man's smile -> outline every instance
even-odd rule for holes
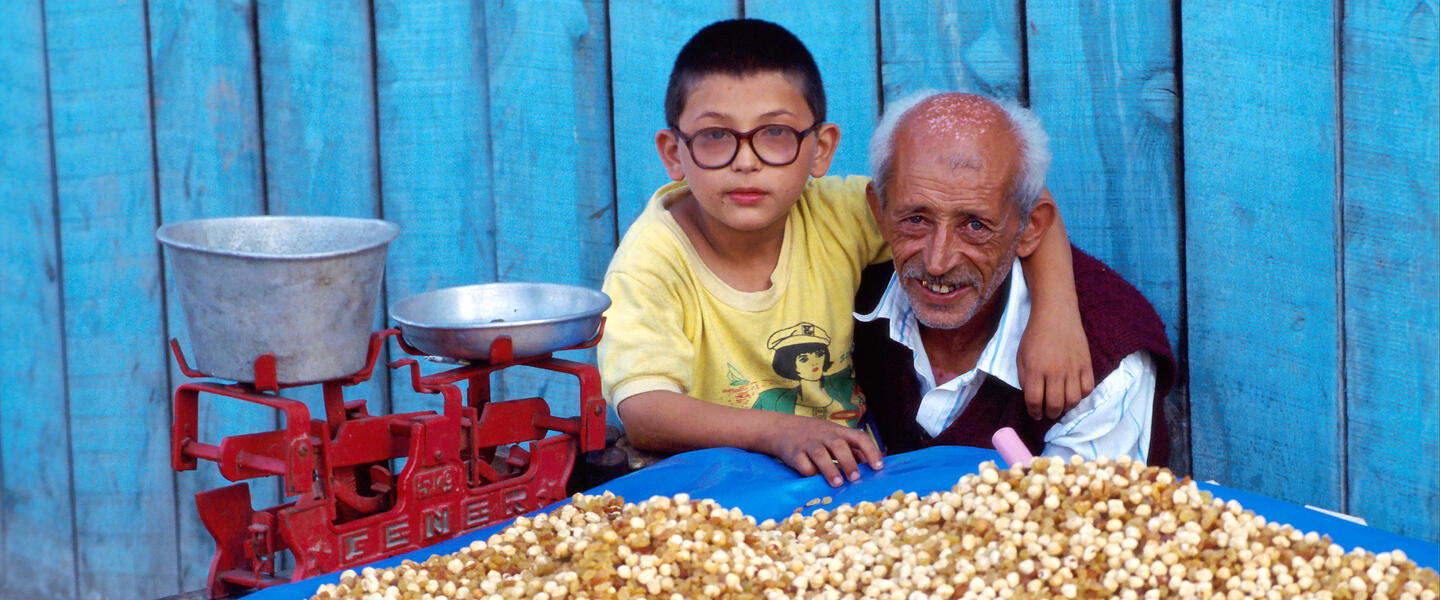
[[[920,285],[937,294],[947,294],[956,289],[959,286],[933,282],[925,281],[921,280]]]
[[[918,299],[935,306],[943,306],[952,305],[960,301],[967,293],[978,292],[977,287],[971,283],[963,282],[955,282],[947,283],[922,279],[912,279],[914,290],[920,294]]]
[[[915,292],[919,293],[925,301],[940,305],[953,303],[969,290],[979,291],[980,279],[960,269],[937,276],[929,274],[917,264],[911,263],[905,268],[903,276],[911,285]]]

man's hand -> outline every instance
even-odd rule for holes
[[[837,488],[847,479],[852,482],[859,479],[860,473],[857,465],[863,461],[876,470],[883,468],[882,456],[870,436],[863,431],[815,418],[772,413],[775,422],[774,435],[770,436],[765,452],[786,464],[805,477],[821,474],[829,485]]]
[[[1018,348],[1017,365],[1028,414],[1037,420],[1042,417],[1056,418],[1076,405],[1094,389],[1094,378],[1087,341],[1077,310],[1047,312],[1033,311]]]

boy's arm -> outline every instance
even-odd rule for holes
[[[780,460],[804,476],[821,474],[831,486],[840,486],[846,478],[852,482],[859,478],[858,461],[864,461],[877,470],[883,467],[880,453],[871,439],[865,432],[816,418],[763,410],[735,408],[711,403],[680,393],[659,390],[640,393],[625,399],[617,408],[629,440],[638,448],[654,451],[678,452],[710,447],[729,446],[766,454]]]
[[[1032,308],[1018,351],[1017,364],[1028,412],[1032,418],[1057,417],[1074,406],[1095,387],[1088,345],[1079,314],[1068,234],[1057,209],[1053,224],[1048,228],[1035,251],[1021,262],[1030,289]]]
[[[1156,370],[1153,357],[1147,351],[1137,351],[1125,357],[1109,375],[1097,384],[1093,392],[1080,402],[1077,408],[1067,413],[1047,432],[1042,455],[1068,459],[1072,455],[1079,455],[1087,460],[1094,460],[1102,456],[1117,457],[1124,455],[1154,464],[1153,457],[1148,455],[1154,431],[1152,427],[1155,420],[1152,414],[1156,383]]]

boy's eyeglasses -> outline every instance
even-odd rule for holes
[[[778,167],[790,165],[797,160],[803,138],[823,124],[819,121],[802,131],[780,124],[762,125],[745,133],[722,127],[703,128],[688,136],[677,128],[671,128],[687,146],[696,165],[705,169],[719,169],[730,165],[737,156],[741,140],[748,140],[752,149],[761,162],[767,165]]]

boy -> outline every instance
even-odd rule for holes
[[[671,74],[665,104],[667,127],[656,134],[657,150],[673,182],[659,189],[616,249],[603,286],[613,300],[598,357],[606,392],[637,449],[669,452],[730,445],[776,457],[803,475],[822,474],[833,487],[859,478],[858,461],[882,468],[881,453],[868,433],[854,428],[865,409],[850,366],[853,299],[863,267],[890,258],[865,201],[866,178],[824,177],[841,134],[836,125],[825,122],[825,98],[817,66],[801,42],[780,26],[757,20],[733,20],[707,25],[682,48]],[[1038,282],[1036,315],[1051,314],[1062,334],[1080,331],[1066,239],[1062,230],[1049,236],[1026,268]],[[1046,346],[1037,363],[1067,367],[1034,371],[1076,373],[1068,365],[1089,365],[1083,334]],[[1074,400],[1089,392],[1077,383]]]

